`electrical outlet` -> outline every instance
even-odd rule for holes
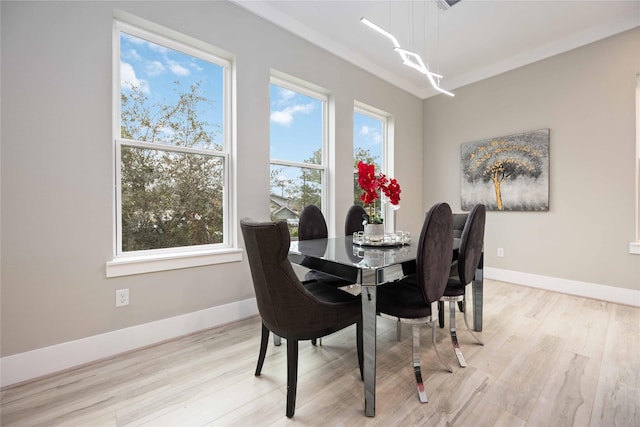
[[[121,290],[116,290],[116,301],[115,306],[118,307],[129,305],[129,289],[119,289]]]
[[[497,248],[497,256],[500,257],[504,257],[504,248]]]

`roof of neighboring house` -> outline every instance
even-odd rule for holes
[[[281,219],[296,219],[299,217],[297,213],[291,209],[285,206],[282,206],[282,207],[272,210],[272,214],[278,218]]]
[[[271,193],[270,196],[271,202],[278,205],[279,206],[288,206],[290,200],[289,198]]]

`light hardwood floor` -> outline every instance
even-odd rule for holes
[[[454,369],[452,375],[440,367],[431,344],[429,327],[422,328],[422,362],[429,403],[419,404],[412,373],[410,327],[403,326],[402,341],[396,342],[395,323],[378,318],[378,358],[376,418],[364,417],[363,385],[358,374],[353,327],[325,338],[317,348],[308,343],[300,343],[297,405],[294,419],[285,418],[286,374],[286,341],[279,348],[270,344],[261,377],[253,376],[258,355],[260,323],[257,317],[203,332],[1,391],[1,426],[69,425],[82,426],[266,426],[279,425],[368,426],[640,426],[640,309],[488,280],[485,286],[484,330],[479,335],[486,345],[478,346],[467,332],[459,313],[459,338],[469,367],[457,367],[446,329],[438,329],[438,348]]]

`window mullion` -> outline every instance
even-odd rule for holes
[[[305,163],[295,162],[283,160],[272,159],[271,164],[279,165],[284,166],[304,168],[320,170],[325,170],[326,166],[322,164]]]
[[[161,151],[166,151],[190,154],[197,154],[209,156],[222,156],[226,154],[218,151],[188,147],[177,146],[160,143],[122,139],[121,138],[120,143],[123,146],[128,146],[146,149],[151,149]]]

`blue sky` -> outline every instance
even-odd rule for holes
[[[188,92],[191,85],[200,82],[200,94],[212,102],[208,104],[201,104],[198,116],[202,121],[206,121],[212,124],[222,125],[222,82],[223,68],[218,65],[139,38],[122,32],[120,40],[121,45],[120,68],[121,90],[125,92],[130,90],[131,85],[138,87],[148,96],[152,106],[157,103],[168,104],[175,103],[177,97],[176,92]],[[213,142],[222,143],[222,135],[218,131]],[[174,85],[175,80],[179,82],[178,86]]]
[[[382,164],[382,144],[383,138],[382,121],[378,119],[359,113],[354,113],[354,149],[360,147],[369,150],[372,156],[377,158],[376,161],[381,167]]]
[[[314,152],[322,147],[322,102],[316,98],[310,97],[277,85],[271,84],[270,89],[270,154],[272,160],[280,160],[303,163],[312,156]],[[382,151],[382,121],[363,114],[354,113],[354,124],[353,141],[354,147],[361,147],[369,150],[373,156],[378,156],[378,163],[381,163]],[[278,180],[286,182],[294,183],[300,174],[299,168],[277,166],[272,166],[271,170],[278,170]],[[277,187],[270,190],[277,194],[283,194],[283,188]]]
[[[191,85],[199,82],[201,86],[201,94],[213,103],[200,105],[199,118],[218,125],[222,125],[222,82],[223,68],[218,65],[121,32],[121,54],[120,58],[121,90],[126,93],[133,85],[141,89],[149,98],[151,104],[173,104],[177,98],[176,92],[188,92]],[[272,159],[303,162],[322,146],[322,102],[316,99],[272,84],[270,88],[270,111],[264,113],[270,116],[270,139]],[[363,147],[381,159],[382,131],[380,120],[362,114],[354,113],[353,143],[355,147]],[[221,134],[218,132],[214,142],[222,143]],[[173,83],[179,81],[179,88]],[[296,172],[292,170],[285,175]]]
[[[313,153],[322,147],[322,102],[316,99],[272,84],[270,88],[270,154],[272,159],[301,162],[312,157]]]
[[[270,122],[271,156],[274,159],[301,162],[311,157],[314,151],[322,147],[322,106],[321,101],[272,84],[270,90],[271,101]],[[362,147],[369,150],[373,154],[381,157],[382,137],[381,121],[366,115],[355,113],[354,118],[354,128],[353,139],[354,147]]]

